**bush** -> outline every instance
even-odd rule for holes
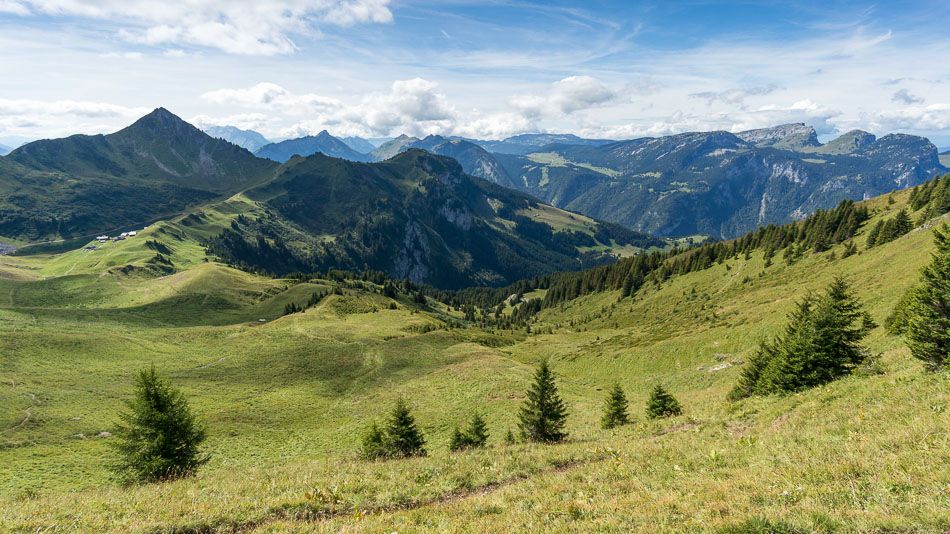
[[[652,392],[647,404],[646,411],[647,417],[651,419],[681,415],[682,409],[678,401],[659,384],[657,384]]]
[[[139,373],[136,379],[136,389],[134,398],[127,402],[130,412],[119,417],[121,422],[115,433],[118,439],[113,446],[120,459],[112,466],[121,477],[131,481],[153,481],[189,475],[208,460],[208,456],[200,453],[199,446],[206,438],[206,432],[203,426],[197,422],[183,394],[160,378],[153,367]]]

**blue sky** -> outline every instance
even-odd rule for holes
[[[274,139],[327,130],[338,135],[386,136],[438,134],[493,138],[534,131],[571,132],[591,137],[626,138],[713,129],[736,131],[789,122],[811,123],[825,139],[858,127],[880,135],[897,131],[928,136],[940,146],[950,146],[950,40],[944,25],[950,18],[950,1],[893,2],[576,2],[360,0],[190,0],[165,4],[143,0],[0,0],[0,142],[9,144],[32,138],[113,131],[160,105],[199,125],[228,124],[257,130]]]

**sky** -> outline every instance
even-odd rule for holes
[[[383,137],[436,134],[495,139],[531,132],[573,133],[584,137],[622,139],[709,130],[739,131],[799,121],[814,126],[823,141],[856,128],[880,135],[897,132],[927,136],[940,147],[950,146],[950,2],[944,0],[860,2],[810,1],[669,1],[373,0],[93,0],[0,0],[0,144],[15,145],[31,139],[114,132],[160,105],[198,126],[233,125],[279,139],[327,131],[338,136]]]

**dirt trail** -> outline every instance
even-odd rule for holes
[[[607,461],[612,457],[609,451],[601,451],[587,458],[579,459],[532,473],[519,474],[507,479],[491,482],[474,488],[451,491],[444,494],[419,501],[388,505],[359,508],[360,513],[367,515],[390,514],[424,507],[450,504],[467,499],[485,496],[502,489],[537,477],[554,475],[592,464]],[[287,521],[307,523],[313,523],[352,515],[356,509],[347,504],[329,510],[319,508],[304,501],[295,506],[287,506],[275,507],[268,511],[265,516],[255,519],[243,521],[223,522],[215,518],[204,524],[197,526],[189,526],[187,530],[179,530],[174,525],[154,530],[158,532],[188,532],[192,534],[209,534],[222,531],[223,526],[227,527],[225,531],[238,534],[254,532],[268,524],[277,521]],[[645,436],[641,439],[653,439],[665,435],[697,427],[700,423],[691,423],[676,426],[656,434]]]
[[[0,433],[3,433],[15,430],[26,424],[30,419],[32,415],[32,410],[36,405],[40,404],[40,401],[36,399],[36,395],[30,392],[26,392],[20,395],[22,397],[28,397],[33,401],[34,405],[24,410],[25,417],[18,423],[6,429],[0,431]],[[15,381],[12,379],[4,379],[9,381],[10,387],[15,388],[17,387]]]

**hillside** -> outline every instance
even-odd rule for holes
[[[666,137],[638,139],[599,146],[550,145],[526,156],[496,155],[518,187],[550,204],[656,235],[710,234],[718,238],[734,238],[761,225],[797,220],[819,208],[829,209],[843,199],[863,199],[917,184],[947,169],[941,165],[934,146],[924,138],[894,134],[877,139],[864,132],[850,132],[824,145],[819,145],[813,129],[802,125],[789,125],[734,134],[726,132],[689,133]]]
[[[257,132],[252,130],[243,130],[233,126],[212,126],[204,129],[204,132],[213,137],[226,140],[249,151],[253,152],[270,143],[264,136]]]
[[[0,205],[4,206],[0,219],[0,236],[25,241],[93,234],[129,226],[137,226],[258,184],[269,178],[277,164],[254,157],[249,151],[220,139],[213,138],[160,107],[128,127],[112,134],[91,136],[77,135],[62,139],[34,141],[18,148],[0,160]]]
[[[501,285],[558,270],[574,270],[615,260],[611,253],[629,254],[645,248],[666,246],[664,241],[547,206],[528,196],[466,175],[455,160],[413,148],[381,163],[364,164],[318,155],[292,159],[280,168],[273,181],[245,192],[246,197],[263,205],[265,214],[242,218],[210,243],[213,253],[231,263],[281,274],[293,272],[324,272],[328,269],[380,270],[397,279],[452,288],[478,284]]]
[[[197,240],[224,227],[247,207],[236,200],[206,218],[203,230],[184,219],[156,224],[136,239],[50,257],[0,257],[0,345],[7,357],[0,361],[0,529],[17,531],[110,532],[536,531],[739,532],[939,532],[948,524],[946,407],[950,401],[946,374],[925,374],[899,339],[874,328],[867,344],[880,358],[877,369],[797,394],[726,402],[725,397],[759,340],[781,329],[797,298],[825,286],[835,274],[845,275],[878,324],[882,324],[929,255],[932,237],[925,228],[844,258],[844,242],[823,252],[768,266],[759,250],[645,287],[623,300],[616,290],[599,291],[545,310],[531,320],[530,332],[478,326],[451,307],[430,300],[423,309],[404,290],[389,300],[373,280],[295,280],[263,278],[204,261]],[[105,465],[120,398],[130,396],[133,372],[152,364],[186,393],[199,417],[209,424],[211,461],[192,478],[125,488],[112,481]],[[505,444],[535,363],[549,357],[568,408],[570,440],[559,445]],[[406,397],[427,440],[428,457],[376,462],[356,460],[360,435],[400,397]],[[451,453],[446,448],[453,428],[477,409],[487,418],[490,434],[488,449]],[[605,390],[617,380],[628,391],[634,423],[608,432],[598,427]],[[642,411],[648,391],[660,381],[685,405],[684,416],[648,421]],[[871,215],[853,239],[861,246],[874,224],[910,207],[907,191],[861,203]],[[147,261],[157,253],[145,241],[163,242],[176,272],[159,274]],[[281,316],[285,304],[337,289],[305,312]],[[543,299],[542,289],[524,296]]]
[[[316,135],[287,140],[266,145],[255,151],[256,156],[283,163],[295,155],[308,156],[319,152],[325,155],[355,161],[372,161],[367,154],[356,151],[344,141],[333,136],[325,130]]]

